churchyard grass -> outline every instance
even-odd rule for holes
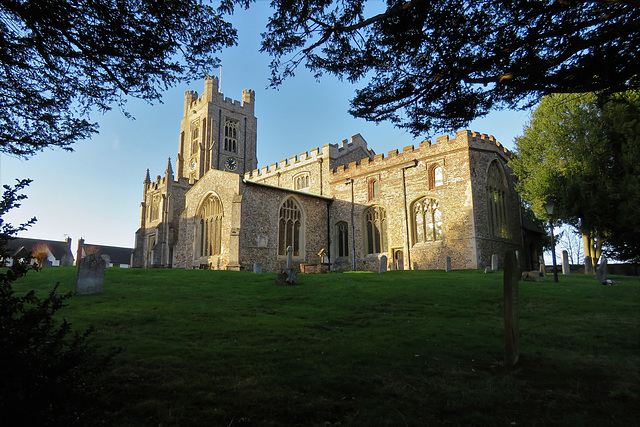
[[[585,275],[560,276],[560,282],[520,282],[520,362],[514,369],[503,368],[502,272],[487,274],[477,271],[431,271],[300,275],[300,286],[277,286],[276,275],[218,271],[107,269],[102,295],[72,297],[60,313],[79,330],[93,324],[95,342],[104,349],[121,348],[110,367],[101,408],[96,408],[103,426],[296,426],[557,425],[640,425],[640,278],[614,276],[617,286],[605,287]],[[73,290],[76,268],[46,268],[16,282],[17,291],[35,289],[43,293],[58,281],[62,292]]]

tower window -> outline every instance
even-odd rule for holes
[[[442,166],[436,164],[432,166],[429,170],[429,188],[432,189],[443,185],[444,181],[443,174],[443,170]]]
[[[191,155],[196,155],[199,151],[199,143],[200,129],[197,121],[193,121],[191,125]]]
[[[159,219],[160,215],[160,202],[161,196],[158,194],[152,196],[152,198],[149,217],[150,221],[155,221]]]
[[[226,119],[225,122],[224,146],[224,150],[230,152],[237,153],[237,144],[238,122],[231,119]]]

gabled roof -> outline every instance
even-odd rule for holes
[[[73,257],[73,255],[69,246],[69,242],[27,238],[16,238],[9,241],[7,245],[7,251],[8,255],[14,258],[17,256],[20,257],[26,256],[26,253],[32,252],[34,247],[35,247],[39,244],[46,244],[52,254],[57,260],[61,260],[63,256],[67,255]]]

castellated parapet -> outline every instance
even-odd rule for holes
[[[242,93],[242,102],[225,96],[219,89],[219,78],[214,76],[205,76],[205,88],[204,93],[200,97],[197,91],[191,90],[185,92],[185,100],[184,117],[190,116],[190,113],[198,110],[210,103],[214,103],[219,106],[223,106],[236,111],[242,111],[253,116],[255,108],[255,91],[250,89],[244,89]]]

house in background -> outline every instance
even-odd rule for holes
[[[23,259],[28,257],[37,250],[42,249],[46,250],[47,256],[43,263],[43,266],[72,266],[74,262],[73,254],[71,250],[71,238],[67,237],[64,241],[58,241],[27,238],[17,238],[9,241],[7,245],[7,258],[4,264],[8,266],[12,265],[14,259]],[[30,263],[37,263],[36,259],[32,259]]]
[[[100,254],[106,262],[107,267],[112,267],[129,268],[132,262],[133,248],[120,247],[89,244],[85,243],[84,239],[80,238],[78,241],[76,256],[76,265],[78,265],[79,261],[88,254],[95,253]]]

